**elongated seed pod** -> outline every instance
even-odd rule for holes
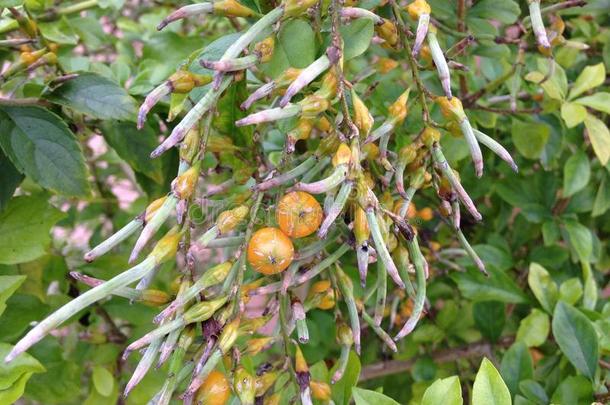
[[[546,32],[542,18],[540,7],[540,0],[528,0],[529,6],[529,11],[533,30],[539,45],[544,48],[549,49],[551,46],[547,36]]]
[[[137,259],[141,251],[168,218],[178,202],[178,198],[171,193],[164,202],[162,206],[158,209],[153,217],[145,226],[137,240],[130,255],[129,262],[132,263]]]
[[[187,133],[196,125],[206,112],[210,110],[216,102],[222,92],[228,87],[232,80],[227,78],[222,81],[217,88],[212,88],[198,101],[196,105],[192,107],[179,124],[173,129],[171,134],[150,154],[151,158],[155,158],[159,156],[163,153],[183,140]]]
[[[297,78],[288,88],[279,103],[280,107],[284,107],[287,106],[293,96],[295,95],[301,90],[308,85],[331,66],[331,61],[326,53],[317,59],[304,69],[301,72]]]
[[[310,156],[300,164],[287,172],[271,178],[260,183],[254,186],[255,189],[261,191],[265,191],[271,188],[283,185],[303,175],[309,171],[317,162],[316,156]]]
[[[341,7],[341,17],[348,19],[367,18],[372,20],[376,25],[380,25],[384,22],[382,18],[376,14],[369,10],[361,8],[355,7]]]
[[[450,75],[450,71],[446,60],[442,50],[438,42],[436,35],[435,29],[429,29],[427,36],[427,38],[433,60],[437,69],[438,75],[445,94],[448,99],[452,98]]]
[[[61,307],[39,323],[22,338],[5,358],[5,362],[9,362],[32,346],[43,338],[52,330],[56,328],[71,317],[83,309],[96,302],[108,296],[115,290],[126,286],[142,278],[158,264],[154,256],[150,256],[139,264],[109,280],[105,283],[85,292],[77,297],[67,304]]]
[[[405,284],[401,279],[395,264],[390,255],[379,226],[378,220],[373,207],[367,207],[365,210],[368,224],[370,229],[378,256],[378,260],[382,260],[384,264],[385,269],[393,280],[401,289],[405,289]]]
[[[214,8],[212,2],[204,2],[202,3],[193,4],[182,7],[177,10],[173,12],[162,20],[157,26],[157,30],[161,30],[171,23],[176,21],[197,15],[211,13]]]
[[[302,107],[298,105],[290,105],[283,108],[273,108],[254,113],[235,122],[236,126],[242,126],[260,124],[260,123],[277,121],[283,119],[289,118],[297,115],[301,113]]]
[[[348,172],[348,164],[341,164],[336,166],[332,173],[326,178],[313,183],[304,183],[300,182],[294,185],[291,190],[298,191],[304,191],[313,194],[320,194],[325,193],[337,187],[346,179]]]
[[[332,205],[328,211],[318,231],[318,238],[325,238],[330,228],[337,218],[342,212],[351,192],[353,188],[353,182],[347,180],[341,187],[334,200]]]
[[[393,352],[397,352],[397,347],[395,343],[387,332],[382,329],[370,316],[366,311],[362,311],[362,316],[363,320],[369,325],[378,336]]]
[[[259,62],[259,56],[254,54],[239,58],[216,61],[200,60],[199,63],[205,68],[221,72],[230,72],[242,70],[247,69],[255,65]]]
[[[435,144],[432,149],[434,159],[437,166],[450,183],[452,187],[457,194],[460,200],[471,214],[479,222],[482,218],[471,198],[464,189],[446,160],[438,144]]]
[[[411,239],[407,239],[407,247],[409,251],[409,255],[415,267],[417,284],[416,295],[411,315],[410,316],[399,332],[394,338],[394,340],[400,340],[405,336],[412,332],[420,318],[423,310],[426,296],[426,284],[427,264],[420,250],[416,235]]]
[[[472,129],[477,140],[491,150],[498,156],[508,164],[514,172],[518,172],[518,167],[512,158],[509,152],[499,143],[484,133],[476,129]]]
[[[131,221],[104,241],[85,254],[84,257],[85,261],[90,262],[103,255],[129,237],[142,227],[144,221],[140,216]]]

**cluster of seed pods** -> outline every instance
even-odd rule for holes
[[[180,148],[180,167],[169,194],[151,203],[143,213],[84,256],[91,262],[139,232],[129,260],[134,264],[164,225],[175,223],[141,262],[107,281],[76,273],[72,276],[93,287],[40,322],[20,340],[5,360],[12,360],[83,309],[112,295],[166,307],[154,318],[156,328],[127,346],[124,356],[139,349],[143,354],[125,390],[126,396],[153,366],[169,362],[167,379],[150,404],[167,404],[177,395],[186,403],[225,404],[232,391],[243,404],[278,404],[287,384],[275,384],[289,375],[303,404],[312,404],[312,397],[328,402],[331,390],[328,382],[312,380],[300,346],[308,343],[307,312],[313,309],[334,311],[340,353],[330,384],[342,379],[351,348],[360,353],[362,321],[393,351],[397,350],[396,342],[410,333],[424,314],[428,264],[410,220],[414,216],[412,200],[416,192],[431,186],[440,200],[438,210],[466,252],[483,273],[486,268],[459,228],[462,206],[476,220],[482,220],[479,211],[444,156],[438,127],[462,135],[469,147],[476,175],[483,174],[482,143],[517,170],[509,153],[493,139],[472,127],[459,99],[452,94],[450,70],[431,22],[431,8],[425,0],[415,0],[403,9],[393,3],[395,19],[382,18],[370,10],[333,4],[328,14],[335,13],[340,24],[356,18],[372,19],[379,42],[389,49],[425,60],[428,54],[436,68],[444,96],[420,95],[438,104],[446,122],[442,126],[425,119],[425,126],[408,145],[395,152],[388,146],[406,118],[409,94],[422,88],[406,89],[388,108],[388,114],[379,125],[342,72],[342,42],[332,40],[326,52],[305,69],[290,69],[252,92],[240,106],[250,114],[234,123],[238,126],[254,125],[260,133],[279,120],[296,117],[295,127],[286,133],[285,154],[290,162],[277,169],[260,162],[238,194],[221,185],[216,192],[225,195],[227,208],[214,218],[207,218],[209,225],[198,237],[190,237],[187,252],[180,251],[190,230],[185,218],[190,208],[202,201],[199,184],[204,153],[211,149],[210,120],[222,93],[244,77],[243,72],[269,60],[274,50],[275,34],[286,19],[306,16],[317,0],[287,0],[263,16],[232,0],[187,5],[171,14],[159,25],[159,30],[175,21],[204,13],[232,17],[258,18],[216,61],[200,60],[201,65],[215,72],[213,76],[199,75],[182,68],[149,94],[137,115],[140,128],[154,105],[171,93],[188,94],[193,88],[205,86],[206,91],[151,155],[153,159],[176,145]],[[189,270],[180,273],[180,285],[175,296],[149,288],[160,265],[173,260],[181,253]],[[262,365],[253,376],[240,363],[240,355],[253,355],[283,341],[287,357]],[[204,248],[225,249],[232,258],[221,263],[196,263],[194,251]],[[531,0],[532,24],[540,47],[549,45],[540,15],[539,2]],[[344,269],[354,251],[363,295],[356,297],[351,276]],[[417,23],[413,48],[404,32],[401,12]],[[318,148],[296,156],[295,146],[298,141],[318,137]],[[260,316],[249,316],[247,309],[251,298],[265,299],[265,310]],[[279,313],[272,335],[257,332],[274,318]],[[390,297],[394,297],[388,329],[382,327]],[[376,264],[374,285],[366,285],[371,262]],[[262,205],[271,206],[274,217],[262,219]],[[388,334],[401,322],[394,336]],[[390,289],[388,275],[395,287]]]

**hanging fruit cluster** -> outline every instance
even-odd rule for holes
[[[167,195],[151,203],[141,214],[84,256],[91,262],[138,233],[129,261],[135,263],[166,224],[171,226],[140,263],[106,281],[74,273],[80,281],[93,287],[34,326],[5,359],[9,362],[86,307],[113,295],[164,307],[154,319],[156,328],[129,344],[124,355],[143,349],[142,357],[125,390],[126,396],[153,366],[169,362],[168,377],[151,403],[166,404],[177,395],[187,403],[225,404],[234,393],[243,404],[275,404],[296,390],[302,404],[330,400],[330,384],[341,380],[352,348],[360,354],[362,321],[393,351],[397,350],[396,342],[408,335],[425,315],[426,281],[431,273],[427,259],[434,249],[420,246],[416,221],[440,218],[455,232],[456,239],[483,273],[486,267],[469,244],[460,226],[463,207],[476,222],[483,218],[444,155],[440,140],[447,132],[465,138],[477,177],[483,175],[482,143],[517,171],[509,153],[495,140],[472,127],[461,100],[452,93],[451,66],[446,60],[432,17],[433,11],[425,0],[416,0],[403,7],[391,0],[383,18],[374,11],[333,1],[328,8],[314,0],[285,0],[263,16],[234,0],[221,0],[184,6],[163,19],[158,29],[180,20],[204,14],[234,18],[247,18],[253,23],[214,60],[190,60],[148,94],[138,113],[137,126],[141,129],[154,106],[166,97],[203,92],[150,157],[154,159],[175,146],[180,150],[179,171]],[[253,136],[263,137],[280,121],[293,123],[286,132],[282,158],[274,163],[254,141],[246,152],[230,136],[216,133],[212,124],[223,93],[244,88],[250,77],[262,77],[258,67],[274,55],[277,32],[285,21],[296,18],[322,19],[329,29],[326,51],[304,69],[289,68],[273,80],[260,84],[240,102],[244,115],[231,123],[236,128],[254,126]],[[404,62],[411,68],[411,80],[377,123],[367,106],[367,94],[359,94],[343,70],[345,46],[339,28],[353,19],[371,19],[377,38],[390,56],[378,59],[377,70],[387,72]],[[336,338],[342,350],[330,382],[312,380],[301,346],[309,343],[307,312],[313,309],[333,311],[337,323]],[[208,173],[203,169],[205,153],[245,153],[250,163],[233,169],[231,179],[217,187],[217,192],[203,192]],[[180,256],[184,259],[175,296],[149,288],[157,269]],[[4,73],[5,77],[55,61],[52,47],[22,53],[21,61]],[[542,54],[548,55],[561,30],[549,41],[542,22],[539,0],[530,0],[531,25]],[[254,355],[276,344],[283,344],[285,356],[260,366],[255,376],[240,362],[241,355]],[[396,139],[414,103],[420,104],[424,127],[399,149]],[[206,228],[196,227],[188,214],[191,208],[219,196],[224,210],[205,218]],[[429,187],[438,197],[438,216],[428,207],[417,211],[412,201],[416,193]],[[419,78],[420,65],[435,67],[443,95],[434,95]],[[231,257],[221,263],[198,262],[196,251],[204,248],[223,249]],[[247,306],[255,298],[264,302],[263,315],[251,316]],[[435,123],[429,110],[437,105],[446,121]],[[351,267],[364,290],[356,295],[351,275]],[[414,21],[415,35],[411,38],[406,16]],[[24,16],[16,15],[20,24],[33,31]],[[194,73],[193,61],[210,73]],[[259,334],[263,326],[275,328],[275,333]],[[370,264],[375,262],[374,283],[370,284]]]

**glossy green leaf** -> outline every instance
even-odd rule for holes
[[[158,183],[162,183],[164,174],[163,167],[162,159],[151,159],[150,154],[159,144],[158,137],[156,133],[150,125],[145,125],[142,130],[137,130],[132,123],[125,122],[107,121],[102,127],[102,133],[105,139],[108,143],[118,154],[123,159],[136,171],[144,174]]]
[[[367,405],[371,404],[384,405],[399,405],[399,403],[388,397],[378,392],[364,389],[356,387],[353,387],[352,391],[353,399],[356,405]]]
[[[475,378],[472,394],[472,405],[511,405],[511,397],[510,392],[499,373],[492,363],[486,358],[484,358]]]
[[[520,154],[529,159],[539,159],[548,140],[550,135],[549,127],[545,124],[530,122],[526,122],[514,119],[512,122],[512,140]]]
[[[590,177],[591,171],[588,157],[583,152],[579,151],[568,158],[564,167],[564,172],[563,197],[569,197],[581,190],[588,184]]]
[[[24,177],[15,167],[0,147],[0,184],[3,184],[0,188],[0,212],[4,209],[7,203],[13,195],[16,189],[22,181]]]
[[[6,301],[20,286],[25,280],[26,276],[19,275],[17,276],[0,276],[0,317],[6,308]]]
[[[446,378],[438,379],[429,387],[425,391],[420,405],[435,405],[439,404],[450,405],[462,405],[463,403],[462,392],[459,379],[457,376],[452,376]]]
[[[127,92],[127,91],[111,80],[95,73],[81,72],[77,77],[64,83],[49,93],[45,97],[51,102],[62,105],[76,111],[90,116],[94,118],[103,119],[125,120],[134,121],[137,109],[136,101]]]
[[[9,389],[11,386],[15,385],[18,379],[23,375],[28,374],[44,372],[45,369],[40,362],[28,353],[22,353],[10,363],[0,362],[0,391]],[[0,342],[0,355],[2,359],[12,350],[13,346],[9,344]]]
[[[374,33],[373,22],[367,18],[359,18],[346,25],[342,25],[340,29],[341,35],[344,41],[344,60],[347,61],[360,55],[368,49],[370,43]]]
[[[587,115],[587,109],[581,105],[574,103],[566,102],[561,105],[561,116],[565,122],[568,128],[572,128],[584,121]]]
[[[559,299],[571,305],[576,304],[583,294],[583,287],[581,282],[578,278],[574,277],[565,281],[560,285],[559,292]]]
[[[605,67],[603,63],[598,63],[598,64],[585,67],[577,78],[570,91],[569,98],[572,99],[587,91],[600,85],[604,82],[606,75]]]
[[[11,200],[6,208],[0,215],[0,264],[12,264],[25,262],[33,260],[43,255],[51,240],[49,233],[51,227],[65,215],[49,204],[47,195],[39,195],[35,196],[28,196],[16,197]]]
[[[588,262],[592,253],[592,236],[590,230],[585,226],[575,221],[565,221],[564,226],[567,236],[567,240],[569,244],[576,253],[580,261]]]
[[[548,403],[549,401],[544,387],[534,380],[529,379],[519,382],[519,391],[528,399],[537,403]]]
[[[517,341],[508,349],[502,358],[500,368],[500,372],[506,384],[513,396],[519,393],[519,383],[524,380],[532,378],[534,372],[532,359],[527,346],[522,342]]]
[[[452,277],[456,282],[462,294],[466,297],[476,301],[485,301],[494,300],[509,303],[524,303],[528,301],[527,297],[511,278],[504,273],[496,270],[491,267],[488,271],[490,274],[489,278],[477,271],[473,270],[466,273],[453,273]]]
[[[521,13],[518,3],[512,0],[508,0],[500,2],[493,0],[483,0],[477,2],[471,7],[468,8],[468,18],[473,17],[485,19],[491,19],[499,21],[505,24],[511,24],[515,22]]]
[[[505,304],[498,301],[482,301],[480,302],[475,302],[473,306],[473,316],[476,327],[478,328],[482,335],[494,343],[501,336],[504,326],[506,318],[505,309]]]
[[[97,392],[99,392],[102,396],[107,397],[111,395],[115,384],[113,375],[105,367],[99,366],[93,367],[92,377],[93,383]]]
[[[90,192],[87,180],[88,175],[83,156],[80,146],[66,124],[56,115],[41,107],[0,107],[0,145],[17,169],[35,181],[43,187],[70,196],[87,196]]]
[[[574,100],[574,104],[579,104],[605,113],[610,114],[610,93],[606,92],[597,92],[597,93]]]
[[[604,122],[589,113],[584,121],[588,136],[594,151],[597,157],[600,161],[602,165],[606,165],[610,159],[610,131]]]
[[[529,315],[521,320],[517,333],[516,338],[517,341],[522,342],[528,347],[536,347],[542,345],[546,340],[550,331],[550,323],[549,316],[541,310],[534,308]]]
[[[316,44],[314,32],[310,25],[307,21],[300,19],[294,19],[288,21],[282,25],[281,29],[278,35],[278,40],[276,47],[280,46],[284,52],[290,65],[295,68],[305,68],[315,60],[316,52]]]
[[[599,216],[605,213],[610,207],[610,179],[608,176],[604,176],[599,186],[595,199],[591,216],[595,217]]]
[[[593,379],[596,371],[599,358],[598,339],[594,328],[589,319],[574,307],[561,301],[557,305],[553,316],[552,327],[554,336],[556,341],[563,353],[577,370],[590,379]]]
[[[546,269],[537,263],[531,263],[529,267],[528,279],[528,283],[531,289],[543,308],[550,314],[552,313],[557,300],[558,292],[556,283],[552,279]]]
[[[560,404],[589,405],[593,403],[593,387],[590,381],[579,375],[577,376],[569,376],[561,382],[553,394],[551,400],[551,404]]]

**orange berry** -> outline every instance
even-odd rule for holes
[[[267,275],[275,274],[283,271],[290,265],[294,257],[294,248],[291,240],[280,230],[276,228],[267,227],[261,229],[254,233],[248,244],[247,255],[248,261],[255,271]]]
[[[432,209],[429,207],[425,207],[417,212],[417,216],[421,218],[421,219],[425,221],[429,221],[434,217],[434,213]]]
[[[204,405],[225,405],[228,401],[231,393],[231,389],[229,383],[226,378],[221,372],[214,370],[208,376],[196,394],[196,403]]]
[[[323,213],[321,206],[313,196],[305,192],[299,191],[291,192],[283,196],[279,202],[276,212],[276,220],[281,230],[288,236],[294,238],[301,238],[309,235],[315,232],[319,227],[322,221]]]

